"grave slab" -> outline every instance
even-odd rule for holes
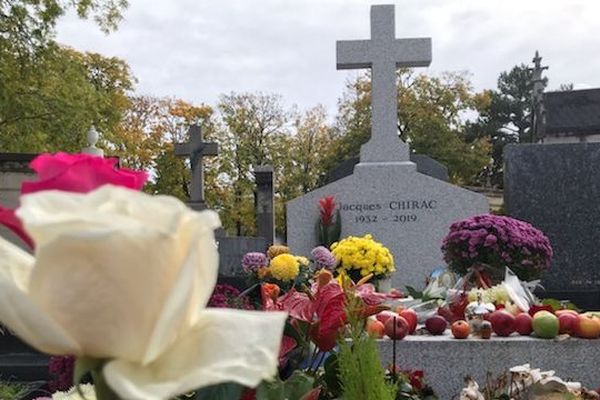
[[[295,254],[310,254],[310,250],[317,244],[316,225],[319,216],[318,200],[325,196],[334,195],[340,210],[343,237],[350,235],[359,236],[371,233],[374,238],[389,248],[394,256],[397,271],[392,277],[392,286],[400,288],[406,285],[422,287],[425,278],[434,268],[444,264],[440,248],[442,240],[453,221],[489,211],[489,206],[486,197],[416,172],[415,163],[403,163],[361,163],[356,166],[354,174],[318,189],[288,203],[287,216],[288,244]]]
[[[531,223],[545,233],[550,240],[554,251],[553,263],[549,271],[544,275],[542,283],[549,295],[573,300],[579,307],[590,309],[600,309],[600,254],[597,247],[600,242],[600,207],[598,201],[600,197],[600,143],[575,143],[571,144],[552,144],[510,145],[505,148],[505,183],[504,188],[505,204],[508,215]]]
[[[418,369],[424,371],[426,382],[431,385],[439,399],[456,399],[464,385],[464,376],[472,376],[481,386],[485,383],[488,371],[496,376],[512,367],[528,363],[534,368],[544,370],[554,370],[559,377],[580,382],[585,386],[591,389],[598,387],[598,371],[594,366],[600,357],[599,341],[574,338],[568,338],[564,340],[547,340],[523,336],[511,336],[506,338],[494,337],[488,340],[478,339],[457,340],[450,337],[448,333],[443,336],[408,336],[403,340],[396,342],[396,365],[402,369]],[[378,341],[381,360],[384,367],[392,362],[392,341],[384,339]]]

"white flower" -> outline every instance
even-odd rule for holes
[[[96,400],[96,396],[94,386],[90,384],[83,384],[79,386],[80,394],[75,386],[74,387],[65,392],[59,391],[52,394],[52,400]],[[83,397],[80,395],[83,394]]]
[[[276,373],[278,351],[286,315],[282,313],[269,313],[205,308],[217,280],[218,256],[213,232],[220,224],[217,215],[212,211],[194,212],[173,197],[153,196],[114,186],[104,186],[86,195],[54,191],[41,192],[24,196],[18,214],[36,245],[35,258],[7,242],[0,239],[0,320],[31,345],[42,351],[53,354],[71,354],[109,360],[104,366],[103,374],[110,387],[125,399],[165,399],[204,386],[231,380],[252,387]]]

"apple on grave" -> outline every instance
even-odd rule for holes
[[[383,324],[384,324],[384,326],[388,319],[392,318],[393,317],[398,317],[399,315],[395,312],[387,310],[384,310],[375,315],[375,318]]]
[[[376,319],[371,319],[370,317],[367,321],[366,326],[366,331],[367,333],[375,338],[380,339],[385,335],[385,327],[383,323]]]
[[[396,340],[402,340],[409,332],[409,323],[402,317],[398,316],[396,317],[388,318],[384,326],[385,330],[385,334],[391,339]]]
[[[565,312],[561,313],[556,313],[559,321],[559,334],[566,334],[573,335],[579,322],[579,317],[578,313],[574,312]]]
[[[559,333],[559,319],[552,313],[548,311],[543,310],[535,313],[533,317],[533,321],[532,323],[533,329],[536,335],[541,338],[550,339],[556,337]]]
[[[492,329],[497,336],[507,337],[515,331],[515,317],[509,312],[503,310],[499,310],[494,312],[490,316],[490,321],[492,325]]]
[[[434,315],[426,320],[425,327],[428,332],[433,335],[443,335],[447,327],[447,322],[445,318],[439,315]]]
[[[598,323],[596,318],[588,314],[583,314],[578,317],[578,322],[575,327],[575,335],[581,338],[592,339],[598,338],[600,335],[600,323]]]
[[[451,331],[455,339],[464,339],[468,337],[471,331],[469,323],[463,320],[459,320],[454,322],[451,326]]]
[[[519,335],[526,336],[530,335],[533,331],[533,325],[532,327],[533,318],[527,313],[522,312],[515,317],[515,329]]]
[[[406,319],[406,320],[409,324],[409,334],[413,334],[416,330],[418,321],[418,317],[417,312],[410,308],[405,308],[401,306],[399,306],[396,310],[398,315]]]

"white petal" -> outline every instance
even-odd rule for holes
[[[179,329],[187,329],[194,324],[198,311],[208,300],[217,278],[218,263],[213,230],[220,225],[216,213],[210,211],[199,213],[192,211],[177,199],[163,196],[152,196],[113,186],[105,186],[88,194],[77,194],[54,191],[42,192],[25,196],[19,214],[28,230],[35,239],[37,256],[36,266],[31,278],[31,295],[37,303],[45,305],[50,314],[76,338],[87,355],[102,358],[115,358],[144,363],[151,361],[175,340]]]
[[[155,327],[142,363],[146,364],[158,357],[176,338],[176,334],[182,329],[186,330],[196,323],[201,310],[207,303],[217,282],[218,272],[218,252],[212,230],[206,231],[205,226],[211,222],[206,219],[217,218],[215,213],[206,213],[192,213],[190,218],[184,223],[179,236],[180,240],[192,243],[187,248],[187,252],[180,262],[182,266],[177,280],[171,289],[170,297],[166,300]]]
[[[14,245],[0,238],[0,321],[12,330],[24,341],[41,351],[53,354],[78,354],[80,349],[76,342],[72,339],[64,329],[46,314],[41,307],[34,303],[27,293],[27,285],[34,260],[31,256]]]
[[[120,360],[111,361],[104,367],[104,374],[108,383],[123,399],[132,400],[142,399],[151,400],[163,400],[205,386],[226,382],[236,382],[254,388],[261,380],[271,378],[277,371],[278,355],[286,314],[275,312],[259,312],[219,309],[206,309],[201,315],[197,325],[152,363],[145,366]]]

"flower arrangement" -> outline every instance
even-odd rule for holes
[[[372,235],[368,234],[362,237],[349,236],[331,245],[332,253],[338,264],[337,269],[339,273],[343,272],[347,274],[354,280],[358,280],[362,277],[372,274],[374,279],[385,278],[395,271],[393,256],[389,250],[379,242],[375,241]]]
[[[213,211],[195,212],[177,199],[169,196],[153,196],[139,192],[139,178],[146,174],[125,175],[124,185],[118,186],[108,178],[115,175],[100,162],[89,160],[87,174],[76,174],[75,169],[61,177],[69,180],[70,184],[21,196],[15,215],[36,250],[34,256],[0,238],[0,321],[31,346],[45,353],[56,355],[72,354],[76,356],[77,379],[90,372],[98,400],[132,399],[165,400],[193,390],[225,382],[236,382],[253,388],[276,373],[278,355],[286,314],[211,308],[206,307],[217,280],[218,270],[218,253],[213,231],[221,224]],[[40,179],[52,176],[63,157],[43,156],[45,169],[37,170]],[[240,335],[241,331],[260,332],[260,336]]]
[[[474,266],[479,264],[491,268],[493,272],[503,273],[505,267],[509,267],[521,280],[531,280],[537,278],[550,267],[553,254],[552,248],[548,239],[542,232],[528,223],[508,217],[485,214],[458,221],[452,224],[448,234],[443,240],[442,249],[444,258],[450,269],[460,274],[465,274]]]
[[[242,267],[245,272],[250,278],[250,284],[263,283],[274,283],[281,286],[285,289],[289,289],[295,286],[302,285],[309,285],[310,278],[317,271],[321,269],[333,270],[337,262],[335,258],[329,250],[322,246],[314,248],[311,252],[311,259],[306,257],[292,254],[287,246],[281,245],[271,245],[266,253],[256,252],[251,252],[247,253],[243,256],[241,261]]]
[[[49,378],[48,383],[48,388],[51,392],[60,391],[65,391],[72,387],[73,383],[73,376],[75,361],[75,357],[71,356],[51,356],[48,366],[48,372]]]

